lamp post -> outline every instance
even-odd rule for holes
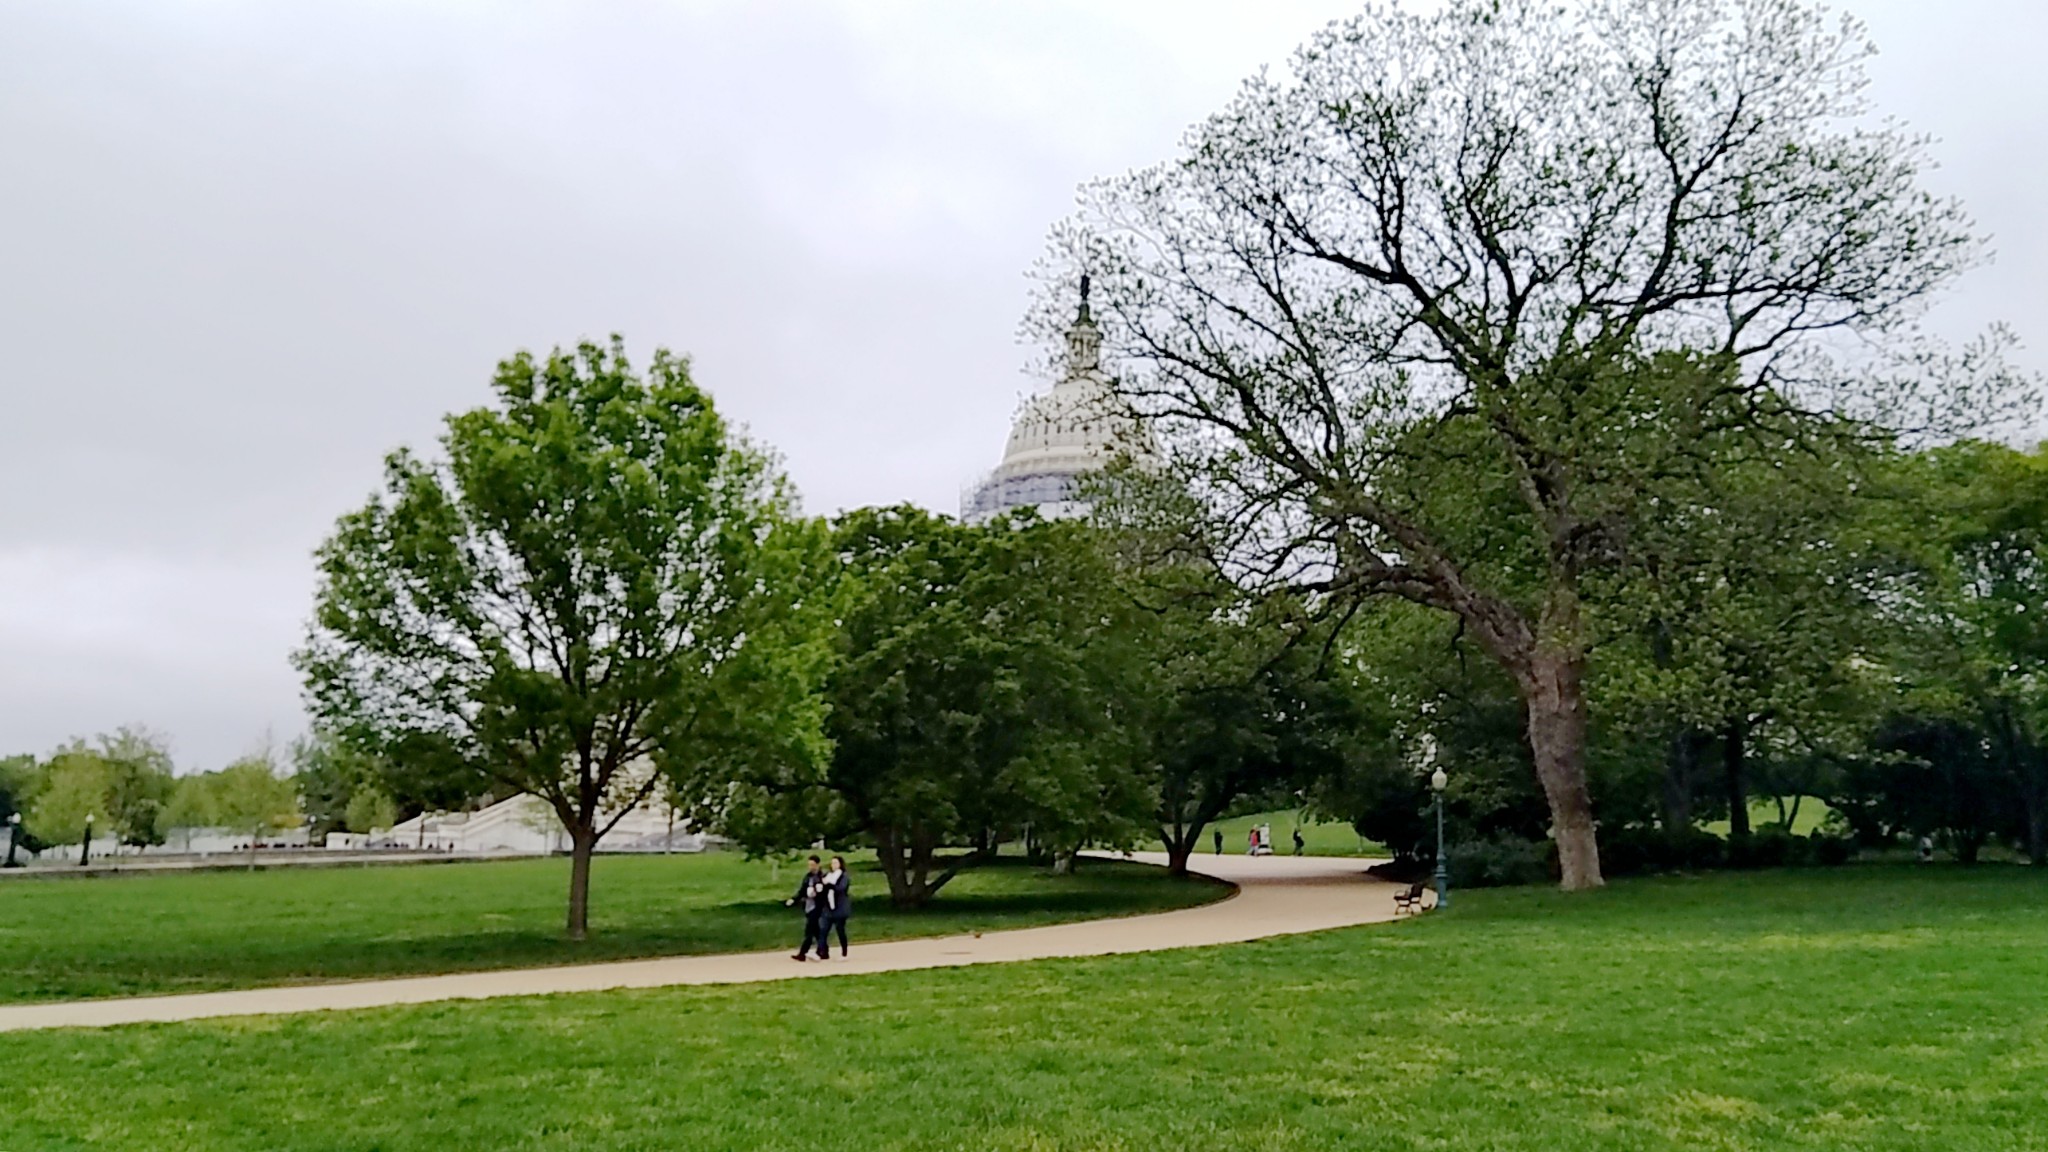
[[[1430,777],[1430,784],[1435,797],[1437,832],[1437,846],[1435,876],[1436,909],[1448,909],[1449,893],[1449,882],[1444,833],[1444,793],[1447,783],[1447,774],[1441,766],[1436,766]]]
[[[10,814],[8,818],[9,832],[8,852],[4,867],[9,868],[23,867],[16,859],[17,846],[20,837],[21,815],[18,811]]]
[[[90,856],[90,847],[93,835],[94,815],[90,812],[85,816],[84,831],[81,844],[81,854],[79,862],[81,867],[88,865]]]

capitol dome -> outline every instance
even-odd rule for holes
[[[1154,452],[1139,420],[1118,396],[1100,366],[1100,331],[1089,312],[1087,279],[1083,278],[1081,311],[1067,335],[1068,346],[1064,376],[1050,391],[1028,398],[1015,416],[1001,464],[963,497],[962,517],[972,522],[984,521],[1012,508],[1034,505],[1042,516],[1055,518],[1085,514],[1088,504],[1076,498],[1079,478],[1104,468],[1122,454],[1148,459]]]

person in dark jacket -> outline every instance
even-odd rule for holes
[[[842,856],[834,856],[823,878],[827,906],[824,927],[820,937],[820,948],[829,953],[829,934],[836,930],[841,950],[841,959],[846,958],[848,952],[847,921],[851,914],[850,875]]]
[[[798,951],[793,958],[799,962],[807,960],[814,942],[819,959],[826,959],[830,955],[825,939],[824,919],[827,909],[826,889],[820,859],[817,855],[810,855],[807,870],[800,880],[794,896],[785,901],[785,906],[802,908],[805,924],[804,935]]]
[[[1219,828],[1212,830],[1212,836],[1215,855],[1223,855],[1224,845],[1224,832]]]

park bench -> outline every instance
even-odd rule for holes
[[[1395,895],[1396,914],[1417,914],[1424,910],[1424,895],[1427,890],[1426,882],[1417,882]]]

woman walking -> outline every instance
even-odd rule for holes
[[[826,930],[820,937],[821,960],[828,953],[830,932],[836,928],[843,960],[847,957],[848,949],[847,921],[851,913],[850,876],[842,856],[833,856],[830,868],[823,877],[823,886],[826,897]]]

